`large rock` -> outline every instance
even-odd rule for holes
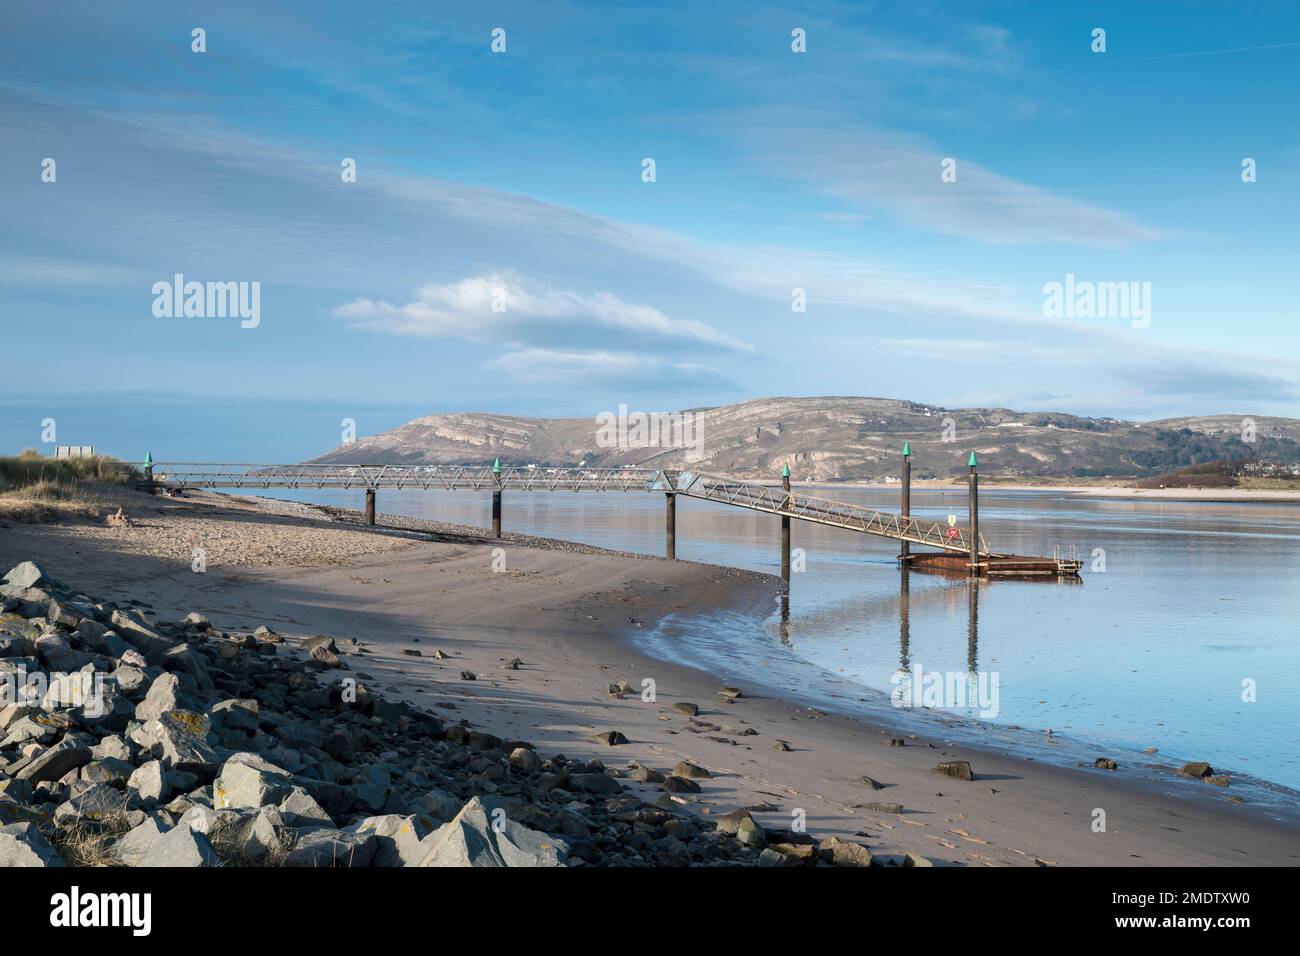
[[[134,775],[135,769],[129,761],[113,757],[105,757],[94,761],[81,769],[81,779],[92,783],[105,784],[120,788],[127,786],[130,778]]]
[[[168,769],[192,772],[211,780],[211,775],[220,760],[206,738],[211,726],[206,715],[186,710],[172,710],[165,713],[150,725],[156,755]]]
[[[119,609],[112,612],[111,625],[118,634],[152,661],[163,654],[171,647],[171,643],[157,631],[130,614]]]
[[[285,861],[287,866],[323,868],[328,867],[369,867],[376,853],[377,842],[373,832],[362,835],[336,829],[322,828],[305,833],[289,853]]]
[[[109,856],[124,866],[139,866],[143,861],[150,848],[167,831],[155,817],[146,817],[143,822],[131,829],[114,841],[108,852]]]
[[[284,847],[282,832],[285,828],[284,819],[276,807],[263,807],[256,812],[246,828],[239,833],[237,840],[233,841],[230,848],[233,856],[240,860],[253,864],[261,864],[273,853]]]
[[[435,829],[430,818],[417,815],[405,816],[390,814],[366,819],[346,830],[359,836],[374,835],[376,842],[376,849],[372,865],[382,867],[413,866],[420,861],[425,851],[422,842]]]
[[[501,806],[477,796],[466,803],[456,817],[426,838],[424,856],[417,865],[423,867],[556,867],[564,865],[570,848],[565,841],[526,827],[509,819]]]
[[[106,826],[121,818],[126,810],[126,801],[123,794],[107,784],[95,784],[56,807],[54,817],[56,822],[65,825],[84,824],[98,826]]]
[[[66,637],[57,633],[48,633],[38,638],[35,643],[37,653],[41,659],[51,670],[65,673],[79,670],[92,662],[93,658],[88,654],[72,648]]]
[[[767,842],[764,830],[752,817],[749,811],[742,808],[719,817],[717,821],[717,830],[721,833],[734,836],[738,841],[748,846],[762,848],[766,846]]]
[[[958,760],[941,762],[932,769],[933,773],[939,774],[966,781],[973,781],[973,774],[969,761]]]
[[[91,761],[92,755],[90,748],[70,739],[66,738],[35,757],[12,774],[17,778],[32,783],[58,780],[70,771],[77,769]]]
[[[108,853],[113,859],[125,866],[140,866],[151,846],[167,832],[155,817],[148,817],[113,843]]]
[[[5,583],[17,588],[28,588],[37,587],[42,584],[49,583],[49,579],[41,568],[32,561],[24,561],[10,570],[3,579]]]
[[[181,705],[180,679],[174,674],[166,672],[157,677],[152,683],[144,699],[136,707],[135,718],[143,723],[160,718],[164,712],[178,709]]]
[[[63,867],[65,863],[34,824],[29,822],[21,822],[0,827],[0,868],[37,867]]]
[[[133,771],[127,781],[128,790],[139,804],[151,808],[169,797],[170,787],[161,760],[154,759],[148,761]]]
[[[178,868],[215,867],[222,862],[205,835],[195,831],[186,825],[178,825],[153,841],[141,856],[137,866],[155,868],[163,867]]]
[[[848,867],[870,867],[874,860],[869,849],[863,845],[844,840],[837,837],[831,837],[822,841],[818,848],[821,858],[835,866]]]
[[[254,753],[242,752],[231,756],[224,764],[213,788],[213,805],[218,809],[246,807],[254,809],[269,805],[277,805],[288,795],[292,787],[292,775],[287,771],[273,764]]]
[[[331,827],[335,825],[332,818],[306,790],[298,786],[293,786],[288,794],[280,803],[279,809],[287,826],[294,827]]]
[[[434,788],[414,800],[415,806],[441,822],[449,821],[457,815],[463,805],[463,801],[448,791],[438,788]]]

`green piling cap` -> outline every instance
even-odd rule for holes
[[[911,457],[910,444],[906,440],[902,450],[903,457]]]
[[[977,466],[977,460],[975,452],[972,451],[969,457],[968,463],[969,467],[974,468]]]
[[[788,464],[783,464],[782,471],[782,477],[785,478],[790,476],[790,472]]]
[[[152,467],[153,463],[151,452],[147,452],[146,457],[143,463],[144,467]]]
[[[496,458],[492,467],[492,471],[498,475],[501,471],[501,464],[499,458]]]

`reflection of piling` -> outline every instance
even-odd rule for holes
[[[788,514],[783,514],[781,518],[781,578],[788,585],[790,580],[791,568],[790,554],[791,550],[791,519]],[[783,510],[787,511],[791,508],[790,489],[790,472],[787,464],[782,467],[782,487],[785,494],[782,505]]]
[[[972,451],[968,460],[969,472],[969,494],[968,503],[970,570],[971,574],[979,574],[980,569],[978,519],[978,482],[976,454]]]
[[[906,519],[910,518],[910,498],[911,460],[910,443],[905,441],[902,452],[901,501],[901,514],[904,519],[904,529],[906,532],[908,523]],[[904,539],[901,543],[900,558],[905,564],[910,555],[910,542]]]
[[[906,673],[910,672],[910,579],[908,567],[904,564],[902,572],[900,587],[900,606],[899,627],[900,649],[900,671]]]
[[[676,494],[670,492],[665,495],[666,500],[665,523],[665,557],[670,560],[675,560],[675,528]]]
[[[368,488],[365,492],[365,523],[370,526],[376,525],[376,493],[374,488]]]
[[[502,494],[501,465],[498,457],[495,461],[492,469],[493,475],[492,516],[492,537],[501,538]]]
[[[977,577],[968,582],[968,672],[976,673],[978,669],[978,601],[980,584]]]

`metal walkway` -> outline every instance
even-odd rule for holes
[[[700,499],[965,554],[971,552],[968,528],[875,510],[857,505],[753,483],[695,473],[638,468],[605,469],[493,466],[391,465],[164,463],[152,464],[152,480],[158,486],[175,489],[198,488],[220,489],[295,488],[474,490],[662,492]],[[990,553],[983,535],[979,534],[979,555],[986,557],[1001,557]]]
[[[861,506],[750,483],[687,472],[676,475],[674,491],[678,494],[870,534],[966,554],[971,552],[967,529],[875,510]],[[983,556],[991,556],[982,532],[979,536],[979,553]]]
[[[533,491],[647,491],[661,471],[643,468],[610,469],[501,467],[498,472],[491,466],[411,465],[380,465],[171,463],[157,462],[152,465],[153,480],[163,486],[178,488],[326,488],[456,490],[502,487]]]

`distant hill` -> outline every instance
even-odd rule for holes
[[[1224,415],[1145,422],[993,408],[951,409],[904,400],[852,397],[772,398],[688,411],[699,416],[702,458],[689,467],[740,477],[771,478],[787,462],[797,480],[879,480],[898,474],[900,447],[910,441],[915,478],[938,478],[963,474],[970,451],[977,452],[984,475],[1028,478],[1145,477],[1211,461],[1256,459],[1300,463],[1300,420],[1255,416],[1255,442],[1242,441],[1243,416]],[[688,465],[684,448],[599,446],[597,418],[545,419],[492,414],[458,413],[431,415],[338,448],[314,460],[335,463],[479,464],[499,457],[506,464],[607,467],[629,465],[678,468]]]
[[[1243,487],[1266,488],[1293,488],[1298,485],[1296,468],[1265,461],[1251,460],[1247,461],[1215,461],[1191,466],[1136,482],[1136,487],[1149,489],[1162,488],[1232,488]]]

